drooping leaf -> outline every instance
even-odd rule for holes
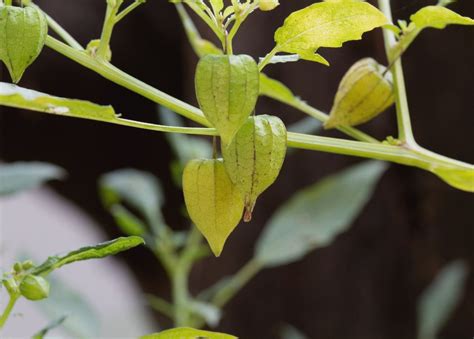
[[[196,70],[195,81],[196,96],[203,112],[206,117],[218,131],[222,139],[225,144],[229,143],[232,138],[237,131],[243,124],[255,108],[259,93],[259,72],[256,62],[249,55],[205,55],[199,62]]]
[[[62,316],[55,320],[54,320],[51,322],[45,327],[32,336],[32,339],[44,339],[47,334],[52,330],[62,325],[62,323],[66,320],[67,316]]]
[[[448,25],[452,24],[467,25],[474,25],[474,20],[468,17],[462,16],[451,10],[447,8],[440,6],[427,6],[422,8],[410,17],[411,20],[419,29],[430,28],[444,29]]]
[[[257,115],[259,116],[249,117],[246,123],[241,127],[232,140],[227,146],[223,146],[222,151],[227,172],[232,181],[240,191],[244,199],[245,209],[244,221],[250,221],[254,206],[259,195],[263,193],[277,178],[281,169],[286,154],[287,132],[284,124],[278,117],[267,115]]]
[[[18,83],[24,72],[34,61],[38,56],[43,48],[47,34],[48,26],[45,16],[39,9],[31,7],[24,7],[5,6],[0,3],[0,59],[6,66],[14,83]]]
[[[339,173],[330,176],[299,192],[277,210],[266,226],[257,243],[255,255],[258,261],[268,267],[281,265],[297,261],[316,248],[327,246],[341,233],[347,230],[370,198],[378,180],[386,168],[384,163],[373,161],[368,161],[354,166]]]
[[[102,106],[87,101],[57,97],[46,94],[7,83],[0,82],[0,105],[25,109],[59,115],[80,118],[84,118],[102,121],[112,120],[116,118],[115,110],[110,106]]]
[[[191,328],[186,328],[177,328],[168,330],[158,333],[146,335],[141,337],[141,339],[199,339],[203,338],[210,339],[237,339],[237,337],[230,335],[222,333],[198,330]]]
[[[295,100],[295,97],[291,90],[278,80],[273,79],[269,77],[262,72],[260,75],[260,95],[266,96],[272,98],[276,100],[283,100],[288,103],[289,103]]]
[[[375,28],[380,27],[388,23],[387,18],[379,10],[368,3],[364,2],[347,1],[339,2],[322,2],[316,3],[298,11],[294,12],[288,16],[283,25],[275,33],[276,51],[281,52],[293,53],[299,54],[301,58],[322,63],[327,65],[327,61],[318,54],[314,54],[320,47],[341,47],[344,42],[361,39],[363,33],[373,30]]]
[[[436,339],[438,333],[445,324],[461,299],[463,293],[463,289],[468,275],[468,267],[463,261],[456,261],[443,268],[433,281],[422,294],[418,302],[418,339]]]
[[[51,164],[39,162],[14,162],[16,163],[0,164],[0,196],[11,194],[25,190],[31,189],[38,186],[42,183],[51,180],[64,178],[66,172],[61,168]]]
[[[355,126],[369,121],[377,116],[393,104],[394,100],[393,82],[391,75],[384,66],[380,64],[372,58],[365,58],[358,61],[349,69],[340,82],[328,120],[324,124],[324,128],[334,128],[344,126]]]
[[[220,255],[228,237],[238,224],[241,218],[244,206],[242,197],[237,188],[231,181],[227,173],[222,159],[215,159],[211,160],[203,159],[190,161],[185,168],[183,176],[183,189],[186,206],[190,217],[197,227],[207,240],[212,250],[216,256]]]
[[[140,245],[144,244],[144,240],[140,237],[136,236],[130,236],[128,237],[122,237],[109,241],[98,244],[97,245],[84,247],[70,252],[64,255],[58,255],[49,257],[45,262],[33,269],[31,273],[35,275],[40,275],[44,276],[50,273],[50,272],[63,266],[74,262],[86,260],[103,258],[109,256],[114,255]]]
[[[164,198],[160,181],[150,173],[134,169],[120,169],[108,173],[102,176],[99,180],[99,186],[104,204],[109,208],[116,204],[124,202],[136,209],[149,219],[153,221],[162,222],[161,208],[164,202]]]

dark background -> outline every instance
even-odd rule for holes
[[[235,334],[245,339],[273,338],[279,325],[284,322],[292,323],[313,338],[330,339],[415,338],[416,327],[415,306],[417,297],[444,264],[461,257],[474,269],[474,247],[473,196],[448,186],[429,173],[393,164],[381,181],[372,199],[351,229],[329,247],[314,252],[298,263],[262,272],[226,307],[220,330]],[[69,180],[52,185],[56,190],[77,204],[99,221],[113,237],[118,235],[111,219],[102,208],[96,194],[96,180],[100,174],[117,168],[133,167],[154,172],[164,184],[167,198],[166,215],[169,224],[184,227],[176,211],[182,203],[182,194],[172,184],[169,168],[173,156],[162,134],[82,120],[76,120],[2,108],[0,113],[1,139],[1,158],[6,161],[39,160],[58,164],[69,171]],[[439,153],[474,164],[473,126],[474,36],[473,28],[453,26],[443,30],[426,30],[403,57],[415,135],[420,144]],[[192,81],[196,59],[187,42],[173,6],[162,0],[150,0],[118,26],[113,39],[113,63],[138,78],[188,102],[195,103]],[[296,191],[326,175],[353,163],[359,159],[315,152],[298,151],[287,160],[279,179],[260,200],[252,224],[242,226],[232,236],[221,259],[208,259],[197,266],[192,275],[192,290],[198,291],[220,278],[235,271],[251,257],[256,238],[271,213]],[[155,104],[108,81],[46,48],[35,64],[28,71],[20,85],[56,95],[90,100],[98,103],[114,105],[117,111],[137,120],[155,121]],[[372,56],[385,63],[381,30],[367,33],[362,41],[348,43],[341,49],[320,51],[332,63],[330,68],[307,62],[269,66],[267,72],[286,83],[296,93],[318,108],[328,110],[340,79],[349,66],[361,57]],[[105,1],[89,0],[74,1],[38,0],[38,4],[76,36],[83,45],[100,34]],[[308,5],[313,1],[283,1],[275,12],[254,14],[243,27],[234,48],[239,52],[261,57],[273,47],[273,32],[290,12]],[[146,249],[129,252],[126,258],[146,292],[169,294],[164,273]],[[474,334],[474,279],[471,273],[463,300],[442,332],[442,337],[452,339],[471,338]],[[395,113],[391,110],[362,128],[378,137],[395,134]],[[302,118],[302,114],[277,103],[260,99],[258,113],[277,114],[289,123]],[[406,19],[419,8],[435,1],[392,1],[395,19]],[[451,8],[474,18],[474,1],[461,0]],[[341,136],[336,131],[324,135]],[[3,71],[3,81],[10,81]]]

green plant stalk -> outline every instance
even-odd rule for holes
[[[394,58],[393,51],[397,46],[395,35],[392,31],[385,29],[383,31],[386,53],[390,65],[393,62],[392,72],[394,80],[395,104],[396,102],[397,120],[398,130],[399,134],[398,139],[409,147],[412,146],[416,146],[416,142],[413,134],[409,109],[406,91],[403,71],[401,57],[398,57],[395,61]],[[390,0],[378,0],[379,8],[385,15],[390,22],[392,22],[392,16],[390,4]]]
[[[115,25],[135,9],[145,2],[144,0],[135,0],[135,1],[119,13],[116,15],[115,20]]]
[[[430,170],[440,165],[457,167],[461,170],[473,170],[474,166],[428,152],[420,148],[414,149],[408,149],[404,147],[382,144],[377,144],[325,137],[304,135],[296,133],[288,133],[288,146],[303,149],[313,150],[384,160]],[[105,78],[172,110],[177,113],[204,126],[210,125],[204,116],[201,110],[161,91],[127,74],[104,60],[92,57],[83,51],[79,51],[49,36],[46,40],[46,45],[52,49],[87,68],[91,69]],[[127,124],[128,126],[142,128],[141,123],[137,122],[123,121],[119,124]],[[152,125],[146,129],[155,129]],[[116,121],[106,121],[112,123],[119,123]],[[207,134],[206,130],[204,130],[202,134]]]
[[[279,51],[279,50],[278,46],[275,46],[264,58],[264,59],[260,61],[258,65],[260,73],[264,68]]]
[[[11,313],[17,301],[21,295],[19,294],[10,294],[10,296],[9,301],[0,317],[0,330],[3,328]]]
[[[97,52],[97,58],[105,60],[108,51],[110,47],[110,43],[115,23],[116,23],[116,17],[120,7],[124,0],[107,0],[107,7],[104,22],[100,39],[100,43]]]
[[[233,276],[230,278],[229,282],[218,291],[212,299],[211,303],[217,307],[221,308],[235,296],[240,290],[244,286],[259,272],[260,272],[263,267],[257,260],[251,259]]]
[[[223,47],[225,47],[226,41],[225,42],[225,37],[222,31],[221,30],[211,18],[207,15],[195,4],[191,2],[187,2],[186,4],[193,10],[196,15],[197,15],[203,20],[219,39]]]

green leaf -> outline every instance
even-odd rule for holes
[[[141,236],[145,234],[146,230],[145,224],[138,218],[128,210],[120,204],[115,205],[111,206],[110,211],[116,223],[124,234],[129,235]]]
[[[50,273],[50,272],[63,266],[74,262],[86,260],[103,258],[109,256],[114,255],[140,245],[144,244],[144,240],[141,237],[133,236],[122,237],[109,241],[98,244],[97,245],[84,247],[61,256],[59,255],[49,257],[46,261],[32,270],[31,274],[44,276]]]
[[[336,2],[324,2],[316,3],[298,11],[294,12],[288,16],[283,25],[275,32],[276,52],[298,53],[301,58],[326,64],[328,63],[319,55],[314,53],[321,47],[341,47],[344,42],[361,39],[363,33],[367,32],[388,23],[387,18],[376,8],[366,2],[346,1],[340,1]]]
[[[230,335],[222,333],[199,330],[194,329],[190,328],[186,328],[177,328],[164,331],[159,333],[146,335],[141,337],[141,339],[199,339],[203,338],[210,339],[237,339],[237,337]]]
[[[259,71],[256,63],[249,55],[205,55],[199,62],[196,69],[195,80],[196,97],[203,112],[206,117],[218,131],[224,143],[228,144],[236,132],[245,122],[254,109],[258,98],[259,90]]]
[[[223,0],[209,0],[210,3],[212,7],[213,11],[216,15],[219,13],[220,13],[224,6],[224,4]]]
[[[293,102],[296,98],[290,89],[278,80],[273,79],[269,77],[262,72],[260,75],[260,95],[269,97],[273,99],[288,102]]]
[[[105,206],[109,208],[114,205],[124,202],[136,209],[151,221],[162,223],[163,219],[161,212],[161,208],[164,203],[164,196],[162,191],[161,184],[157,178],[150,173],[134,169],[120,169],[108,173],[102,176],[99,180],[99,187],[101,192],[101,196]]]
[[[462,190],[469,192],[474,192],[474,168],[467,170],[461,170],[456,168],[450,167],[436,167],[427,169],[429,170],[451,186],[456,188]]]
[[[114,120],[116,116],[114,109],[110,106],[102,106],[87,101],[57,97],[32,90],[23,88],[9,83],[0,82],[0,105],[25,109],[59,115],[80,118],[84,118],[101,121]]]
[[[55,179],[61,179],[65,177],[65,171],[61,168],[51,164],[39,162],[14,162],[16,163],[0,164],[0,196],[12,194],[17,192],[34,188],[47,181]]]
[[[0,59],[6,66],[14,83],[19,82],[24,72],[34,61],[38,56],[43,48],[46,39],[48,28],[47,22],[45,17],[41,10],[31,7],[23,7],[4,6],[0,3]]]
[[[62,323],[66,320],[67,316],[61,316],[61,317],[51,322],[45,327],[33,335],[32,339],[42,339],[52,330],[62,325]]]
[[[351,167],[339,173],[330,176],[299,192],[277,210],[266,226],[257,243],[255,256],[259,262],[268,267],[283,265],[299,260],[316,248],[327,246],[341,233],[347,230],[370,198],[377,182],[387,167],[383,162],[369,161]]]
[[[418,302],[418,317],[419,339],[436,339],[438,333],[445,324],[461,299],[468,274],[468,267],[463,261],[455,261],[443,268],[433,281],[422,294]]]
[[[186,206],[190,217],[197,227],[207,240],[215,256],[219,256],[228,237],[238,224],[241,218],[244,205],[241,195],[237,188],[231,181],[227,173],[222,159],[201,159],[190,161],[185,168],[183,176],[183,189]]]
[[[227,146],[223,146],[222,151],[225,166],[228,174],[233,183],[240,191],[244,199],[245,209],[244,221],[249,222],[257,199],[277,178],[279,174],[285,158],[287,146],[287,134],[285,125],[278,117],[267,115],[259,115],[257,116],[249,117],[246,123],[241,127],[232,140]]]
[[[452,24],[467,25],[474,25],[474,20],[468,17],[462,16],[447,8],[439,6],[426,6],[421,9],[414,14],[410,17],[411,21],[415,24],[417,28],[422,29],[430,27],[432,28],[443,29],[448,25]]]

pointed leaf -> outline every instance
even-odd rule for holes
[[[414,14],[410,17],[411,21],[415,24],[417,28],[422,29],[430,27],[431,28],[444,29],[448,25],[452,24],[467,25],[474,25],[474,20],[468,17],[462,16],[451,10],[447,8],[440,6],[426,6],[421,9]]]
[[[31,272],[31,274],[38,275],[48,275],[50,272],[63,266],[74,262],[86,260],[103,258],[109,256],[114,255],[140,245],[144,244],[144,240],[141,237],[133,236],[128,237],[122,237],[109,241],[98,244],[97,245],[84,247],[70,252],[65,255],[59,255],[50,257],[42,264],[34,268]]]
[[[363,33],[370,31],[375,28],[385,25],[388,21],[384,15],[376,8],[365,2],[341,1],[343,2],[324,2],[316,3],[298,11],[294,12],[288,16],[283,25],[275,33],[275,37],[277,52],[297,53],[303,58],[323,63],[327,63],[321,56],[313,54],[321,47],[341,47],[344,42],[352,40],[360,40]]]
[[[462,296],[465,283],[468,276],[468,267],[463,261],[455,261],[442,269],[421,296],[418,303],[418,313],[419,339],[432,339],[436,338],[438,333],[442,328],[456,307]]]
[[[240,191],[244,199],[246,213],[245,211],[244,221],[250,221],[254,206],[259,195],[265,191],[277,178],[281,169],[286,154],[287,132],[284,124],[278,117],[267,115],[260,115],[248,118],[247,122],[240,128],[228,146],[224,146],[222,150],[224,158],[224,163],[230,178]]]
[[[237,188],[231,181],[225,169],[224,164],[222,159],[215,159],[211,160],[203,159],[190,161],[185,168],[183,176],[183,189],[186,206],[190,217],[207,240],[212,250],[216,256],[220,255],[227,239],[230,234],[238,224],[241,218],[244,205],[241,195]]]
[[[51,164],[39,162],[14,162],[16,163],[0,164],[0,196],[12,194],[17,192],[34,188],[44,182],[55,179],[62,179],[65,175],[65,171],[59,167]]]
[[[316,248],[327,246],[341,233],[347,230],[370,198],[377,182],[387,166],[380,162],[371,161],[361,163],[334,175],[330,176],[299,192],[275,213],[268,223],[257,243],[255,255],[258,261],[268,267],[281,265],[297,261]]]
[[[461,170],[456,168],[450,167],[441,167],[429,168],[429,170],[451,186],[456,188],[462,190],[469,192],[474,192],[474,166],[470,166],[473,167],[469,170]]]
[[[196,71],[195,79],[196,95],[200,106],[205,116],[213,125],[218,131],[224,143],[228,143],[255,108],[259,93],[259,71],[256,63],[250,56],[244,55],[205,55],[199,62]]]

